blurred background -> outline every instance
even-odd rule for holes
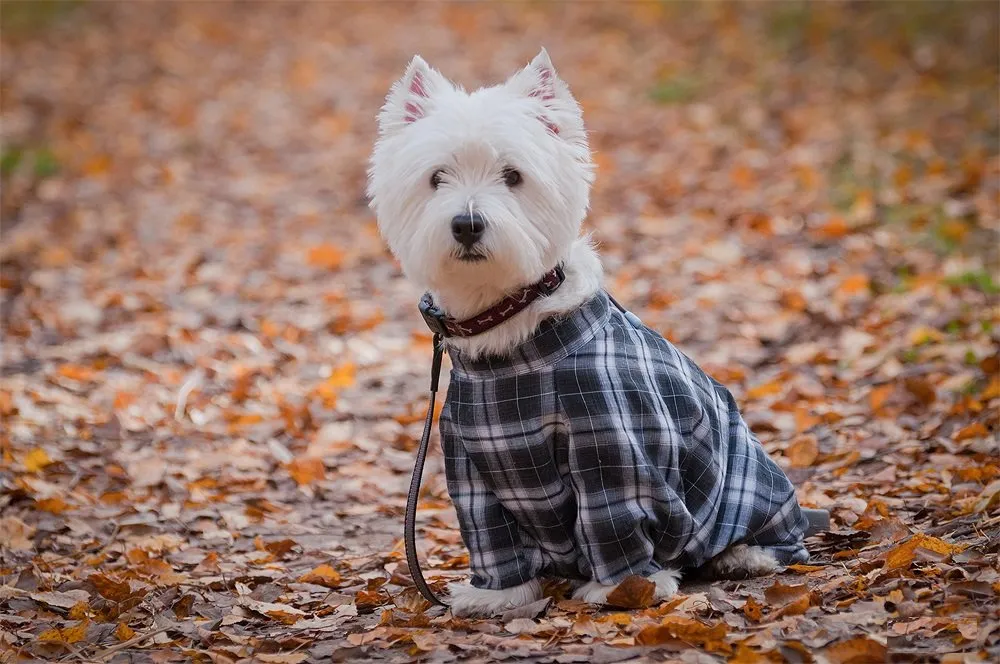
[[[367,161],[383,96],[415,52],[465,88],[500,82],[545,47],[584,109],[599,172],[587,226],[601,246],[611,292],[735,391],[753,428],[799,486],[802,503],[832,509],[836,527],[851,528],[884,506],[907,535],[925,523],[960,518],[985,495],[985,509],[996,515],[998,372],[998,174],[998,5],[994,2],[535,2],[518,3],[235,3],[3,2],[0,79],[2,166],[0,277],[3,336],[0,398],[5,574],[46,551],[67,570],[100,548],[99,567],[122,561],[102,544],[110,538],[175,537],[159,550],[178,575],[199,576],[170,552],[226,550],[234,566],[280,533],[307,551],[337,551],[343,577],[391,561],[422,411],[430,344],[415,307],[417,296],[380,240],[364,194]],[[464,568],[439,466],[428,470],[426,507],[435,509],[431,563]]]

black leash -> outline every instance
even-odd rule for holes
[[[430,399],[422,435],[418,448],[409,490],[404,521],[404,538],[407,563],[412,578],[416,587],[423,597],[433,605],[448,606],[435,595],[426,582],[420,568],[415,541],[415,524],[418,499],[432,425],[435,403],[442,363],[443,349],[443,342],[441,334],[434,334],[433,339],[434,347],[431,374]]]

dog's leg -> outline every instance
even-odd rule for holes
[[[496,615],[512,609],[527,605],[542,598],[541,585],[537,578],[520,585],[500,590],[480,589],[465,583],[454,583],[449,585],[450,595],[450,607],[453,615],[457,617],[482,616]]]
[[[716,578],[731,579],[743,579],[771,574],[777,570],[780,566],[776,559],[762,548],[745,544],[738,544],[728,548],[707,563],[706,568],[710,575]]]
[[[663,569],[647,577],[655,583],[654,600],[658,602],[671,598],[677,592],[681,576],[679,570],[669,569]],[[618,586],[614,585],[607,585],[594,581],[589,581],[576,590],[573,594],[573,598],[594,604],[606,604],[607,596]]]

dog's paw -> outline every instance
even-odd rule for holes
[[[449,584],[450,596],[450,608],[453,615],[457,617],[488,616],[501,614],[509,610],[530,604],[540,599],[542,595],[540,583],[536,578],[526,583],[502,590],[479,589],[466,583],[455,583]]]
[[[647,578],[655,584],[654,595],[654,601],[659,602],[669,599],[675,595],[679,587],[681,576],[679,570],[665,569],[652,574]],[[607,603],[608,595],[618,586],[602,584],[596,581],[588,581],[575,590],[572,596],[575,599],[589,603],[602,605]]]
[[[572,598],[593,604],[606,604],[607,596],[618,586],[614,585],[608,585],[602,584],[596,581],[588,581],[574,591]]]
[[[649,580],[655,583],[654,599],[657,603],[671,598],[677,593],[681,578],[681,574],[679,570],[669,569],[663,569],[649,576]]]
[[[708,562],[707,567],[710,574],[716,578],[733,579],[743,579],[771,574],[779,569],[780,565],[772,555],[759,547],[743,544],[738,544],[728,548]]]

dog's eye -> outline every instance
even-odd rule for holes
[[[434,171],[430,179],[430,184],[433,189],[437,189],[442,182],[442,177],[444,173],[443,169],[439,169]]]
[[[513,188],[522,182],[522,176],[518,170],[511,168],[506,168],[502,173],[505,185],[510,188]]]

